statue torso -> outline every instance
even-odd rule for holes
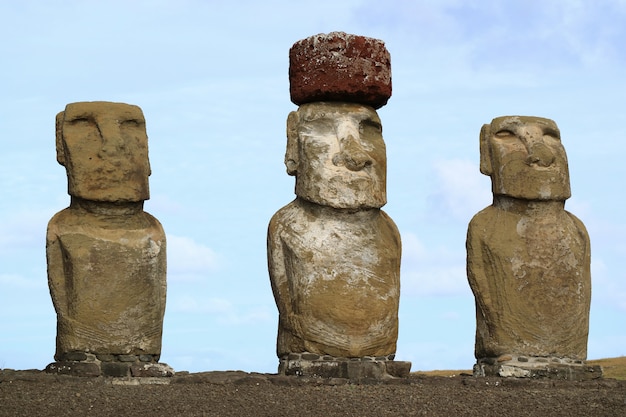
[[[135,349],[135,353],[160,351],[160,344],[166,292],[166,277],[165,236],[159,221],[143,211],[119,222],[100,217],[78,214],[73,209],[66,209],[55,216],[49,223],[47,248],[49,276],[54,304],[59,314],[59,328],[66,327],[63,350],[103,350],[107,351]]]
[[[483,331],[482,341],[488,350],[513,351],[541,356],[556,353],[546,351],[553,347],[573,351],[586,350],[586,340],[590,299],[589,246],[587,234],[581,222],[565,210],[558,211],[538,216],[513,213],[494,207],[489,207],[476,215],[470,224],[468,235],[468,268],[470,283],[484,316],[477,319],[486,321],[478,324],[479,335]]]
[[[277,213],[272,221],[276,229],[275,239],[280,240],[291,300],[282,300],[290,303],[295,327],[299,329],[307,351],[314,351],[317,345],[335,344],[338,351],[361,356],[359,352],[381,345],[389,345],[388,339],[393,338],[394,350],[397,333],[397,314],[399,295],[400,240],[394,224],[385,213],[379,210],[332,215],[330,210],[310,211],[292,203]]]

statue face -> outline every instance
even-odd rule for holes
[[[368,106],[346,103],[317,102],[302,105],[297,112],[290,113],[288,121],[288,140],[286,162],[288,172],[292,175],[296,175],[296,194],[302,198],[323,205],[339,208],[380,208],[386,203],[386,151],[383,139],[381,122],[375,110]]]
[[[68,191],[70,195],[93,201],[122,202],[139,202],[149,198],[148,178],[150,174],[147,139],[143,114],[139,107],[120,103],[98,102],[83,102],[67,104],[65,111],[57,114],[57,160],[66,167],[68,178]]]
[[[516,198],[538,200],[565,200],[571,196],[567,158],[565,151],[560,139],[560,133],[554,121],[536,117],[508,116],[494,119],[490,125],[484,125],[481,131],[481,172],[491,176],[493,195],[504,195]]]

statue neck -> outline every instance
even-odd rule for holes
[[[556,214],[564,211],[565,200],[530,200],[522,199],[501,195],[494,195],[493,200],[493,206],[499,209],[524,215],[529,216],[539,215],[544,216],[551,214],[549,213]]]
[[[324,217],[331,217],[339,219],[343,217],[358,218],[364,218],[362,219],[373,217],[380,213],[381,209],[377,208],[339,208],[323,205],[298,197],[297,196],[295,202],[300,208],[317,216]]]
[[[97,215],[112,216],[128,216],[137,214],[143,212],[143,201],[133,202],[119,202],[97,201],[87,200],[77,197],[72,196],[71,199],[70,208],[76,210],[86,213]]]

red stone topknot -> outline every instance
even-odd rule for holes
[[[332,32],[328,34],[318,34],[296,42],[291,48],[289,54],[290,62],[289,73],[291,101],[297,105],[318,101],[336,101],[360,103],[377,109],[386,104],[392,93],[390,56],[382,40],[338,32]]]

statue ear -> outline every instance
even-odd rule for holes
[[[57,113],[55,122],[56,142],[56,150],[57,160],[59,164],[65,166],[65,146],[63,140],[63,133],[64,111]]]
[[[285,163],[288,175],[296,175],[299,163],[298,136],[298,131],[299,115],[296,111],[292,111],[288,116],[287,123],[287,144],[285,158]]]
[[[485,175],[492,176],[493,171],[490,146],[489,145],[489,141],[491,134],[491,125],[487,124],[484,124],[481,129],[480,134],[480,172]]]

